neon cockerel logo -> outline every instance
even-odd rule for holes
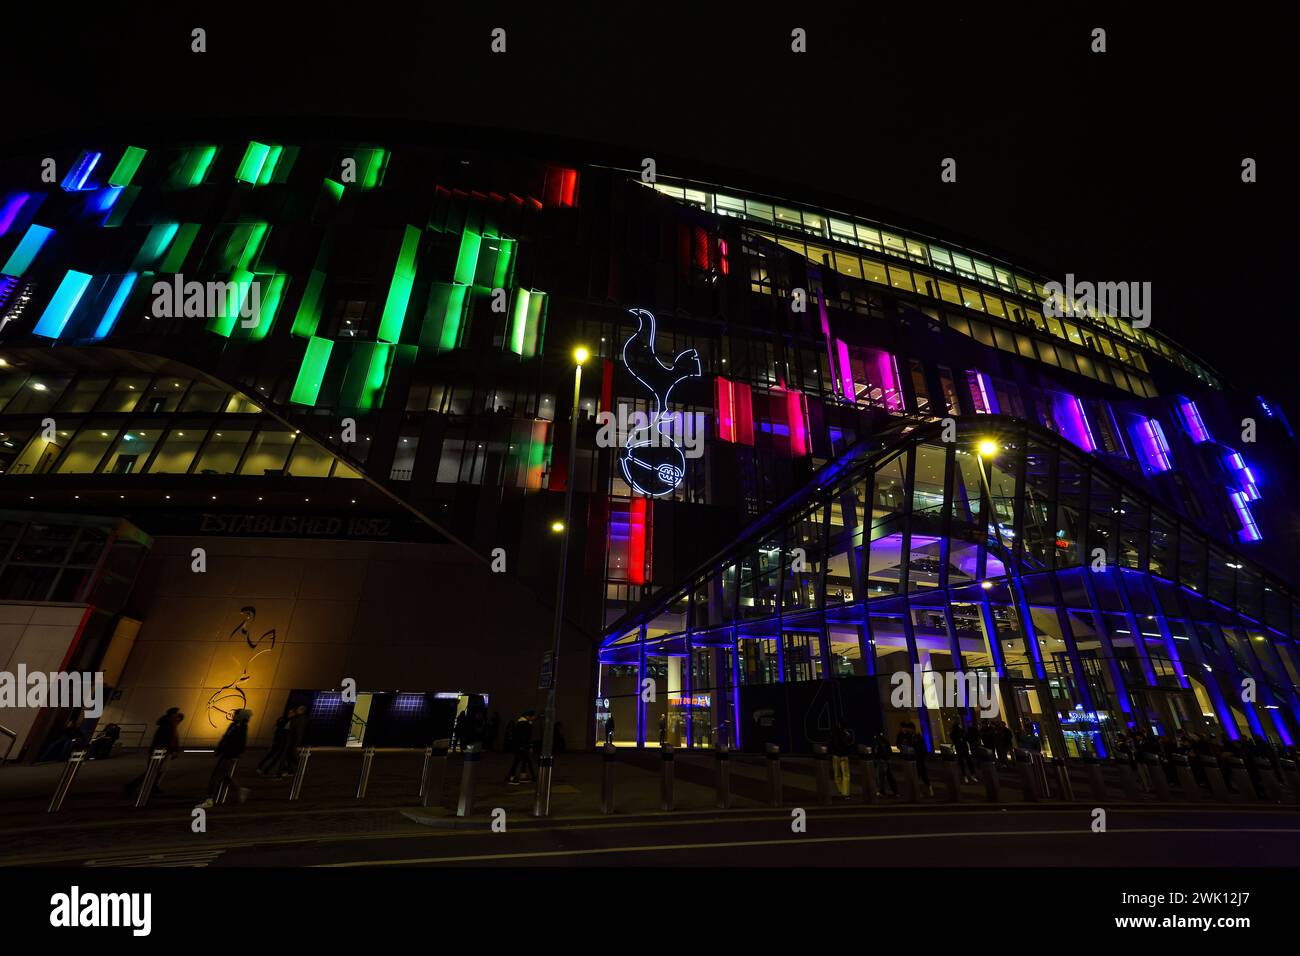
[[[671,493],[685,475],[685,456],[671,434],[671,420],[665,417],[673,387],[688,379],[702,376],[700,357],[694,347],[680,352],[669,365],[660,359],[656,350],[656,317],[646,309],[633,308],[628,310],[638,321],[638,328],[624,343],[622,354],[625,367],[649,395],[650,409],[647,424],[630,430],[620,464],[625,479],[633,489],[649,497],[660,497]]]

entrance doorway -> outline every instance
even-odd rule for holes
[[[1002,704],[1006,711],[1005,723],[1018,737],[1032,735],[1040,740],[1044,757],[1064,757],[1067,752],[1065,742],[1056,713],[1054,704],[1046,681],[1028,678],[1004,678],[1000,683]]]

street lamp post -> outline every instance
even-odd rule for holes
[[[569,453],[563,525],[560,531],[561,536],[549,685],[545,710],[542,749],[539,759],[535,800],[533,815],[537,817],[549,816],[552,776],[554,732],[556,713],[556,698],[566,582],[567,561],[576,470],[576,445],[582,366],[589,354],[586,348],[579,347],[574,351],[575,371],[569,442]]]

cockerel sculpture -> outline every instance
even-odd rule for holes
[[[684,380],[702,376],[701,362],[697,351],[692,348],[679,353],[669,365],[663,362],[656,353],[656,317],[648,310],[633,308],[628,311],[639,320],[637,329],[623,344],[623,360],[628,370],[649,394],[650,410],[647,424],[630,430],[627,436],[626,447],[620,462],[623,475],[630,486],[648,497],[659,497],[669,494],[681,481],[685,472],[685,456],[671,435],[671,420],[664,417],[673,388]]]

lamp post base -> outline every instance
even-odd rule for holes
[[[539,760],[535,801],[533,812],[534,817],[549,817],[552,775],[553,756],[540,756]]]

